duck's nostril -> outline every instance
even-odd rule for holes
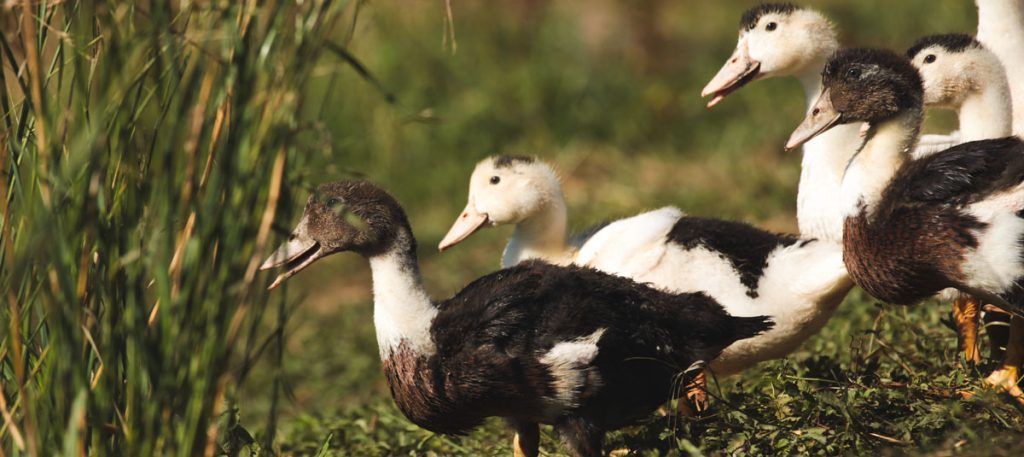
[[[812,112],[812,115],[818,115],[820,113],[820,109],[819,108],[815,108]]]
[[[733,58],[731,61],[731,63],[736,63],[738,60],[738,58]]]

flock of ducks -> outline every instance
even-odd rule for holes
[[[703,91],[712,107],[751,81],[778,76],[796,76],[807,94],[807,115],[785,146],[804,148],[797,209],[800,236],[769,233],[744,223],[690,216],[671,206],[603,225],[575,238],[567,235],[567,211],[558,177],[550,166],[533,157],[495,156],[478,163],[471,177],[467,205],[439,246],[443,252],[482,228],[506,224],[516,227],[500,261],[503,269],[475,280],[447,301],[432,301],[421,284],[414,236],[404,210],[386,191],[368,182],[346,181],[321,185],[310,198],[291,238],[264,263],[263,268],[285,267],[271,288],[327,255],[350,250],[368,259],[372,270],[377,338],[384,371],[397,405],[414,424],[438,433],[463,434],[493,416],[504,417],[516,432],[513,449],[518,456],[538,455],[539,424],[552,424],[572,455],[600,455],[604,432],[642,420],[670,400],[684,396],[699,410],[706,407],[705,371],[721,376],[741,372],[763,361],[786,356],[822,328],[855,284],[886,303],[913,304],[937,295],[951,300],[966,359],[978,362],[978,315],[1011,321],[1003,363],[986,380],[1021,400],[1018,380],[1024,349],[1024,251],[1024,143],[1017,135],[1024,134],[1024,2],[1017,0],[976,0],[979,8],[978,38],[959,34],[925,37],[903,54],[879,49],[841,49],[833,25],[819,12],[789,4],[764,4],[743,13],[736,50]],[[959,111],[959,132],[920,136],[925,107],[951,108]]]

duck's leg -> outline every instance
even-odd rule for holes
[[[698,413],[706,411],[708,406],[707,393],[707,379],[705,370],[700,370],[687,385],[685,395],[692,405],[694,410]],[[684,401],[679,401],[679,406],[678,408],[680,415],[689,415],[689,405],[686,405]]]
[[[1005,354],[1005,349],[1009,338],[1010,314],[1003,310],[992,305],[987,305],[983,306],[984,315],[983,318],[989,346],[989,353],[988,357],[991,359],[1002,359]]]
[[[978,321],[980,305],[979,301],[970,296],[961,294],[953,302],[953,313],[958,335],[958,349],[963,352],[965,361],[970,364],[977,364],[981,362],[981,358],[978,337]]]
[[[587,421],[577,417],[566,418],[558,422],[554,427],[558,433],[569,454],[575,457],[597,457],[601,455],[602,444],[604,435],[604,431]]]
[[[516,428],[516,432],[513,443],[514,457],[537,457],[539,454],[539,442],[540,438],[539,431],[539,425],[534,422],[516,422],[512,425]]]
[[[1019,402],[1024,404],[1024,393],[1018,385],[1020,378],[1020,369],[1024,361],[1024,319],[1014,316],[1011,320],[1009,335],[1009,340],[1007,344],[1006,353],[1001,366],[986,378],[986,382],[994,387],[1004,390],[1014,397]]]

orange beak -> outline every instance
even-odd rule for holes
[[[725,97],[739,89],[759,76],[760,63],[750,58],[745,38],[741,38],[737,48],[720,70],[704,88],[701,93],[701,97],[713,96],[706,106],[710,108],[721,102]]]
[[[488,215],[477,211],[472,200],[470,200],[465,209],[453,224],[449,231],[440,243],[438,247],[442,252],[467,238],[485,225],[488,221]]]

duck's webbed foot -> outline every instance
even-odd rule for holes
[[[986,378],[987,383],[997,389],[1005,391],[1015,398],[1018,402],[1024,405],[1024,392],[1019,386],[1021,366],[1024,362],[1024,319],[1014,316],[1011,321],[1006,353],[1001,366]]]
[[[690,409],[692,405],[693,412],[702,413],[708,409],[707,386],[707,379],[705,370],[701,369],[687,385],[685,395],[688,403],[680,399],[678,408],[680,415],[692,415]]]
[[[511,425],[515,426],[516,431],[513,442],[514,457],[537,457],[539,454],[539,445],[540,437],[538,424],[534,422],[515,422]]]
[[[1000,359],[1004,357],[1009,335],[1010,321],[1011,315],[1007,312],[993,305],[986,304],[982,307],[985,332],[987,337],[989,349],[988,357],[991,359]]]
[[[953,301],[953,315],[958,335],[958,350],[962,352],[966,363],[976,365],[981,362],[981,358],[978,334],[979,326],[978,316],[981,304],[977,299],[966,295],[962,295]]]
[[[559,435],[569,454],[575,457],[596,457],[601,455],[602,445],[605,432],[595,425],[584,419],[577,417],[570,417],[562,420],[555,424],[554,428]]]

